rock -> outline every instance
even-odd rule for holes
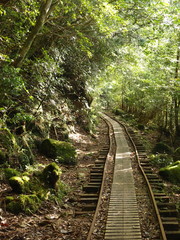
[[[56,186],[57,181],[58,181],[61,174],[62,173],[60,168],[59,167],[56,163],[52,163],[48,165],[44,168],[44,169],[42,173],[43,177],[44,180],[46,184],[50,187],[55,188]]]
[[[55,159],[57,159],[60,163],[73,165],[76,164],[76,152],[74,147],[70,143],[62,141],[60,141],[52,139],[45,139],[42,143],[40,149],[43,154],[48,157]]]
[[[172,164],[160,169],[159,174],[165,179],[175,184],[180,184],[180,161],[176,161],[176,162]]]
[[[15,197],[11,197],[11,196],[6,197],[6,204],[7,210],[13,213],[17,214],[21,212],[25,212],[26,214],[30,214],[36,211],[39,207],[41,203],[41,200],[34,194],[27,195],[23,194],[19,195],[21,196]]]
[[[18,176],[13,176],[15,177],[11,177],[9,180],[9,184],[13,190],[13,191],[17,193],[21,193],[23,192],[25,187],[25,183],[23,179],[22,178]]]

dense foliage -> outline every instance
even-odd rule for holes
[[[169,133],[173,138],[179,134],[179,107],[180,103],[179,64],[180,53],[179,46],[180,39],[178,14],[180,6],[177,0],[170,1],[166,0],[155,1],[139,0],[116,0],[112,1],[102,0],[77,0],[73,1],[67,0],[25,0],[15,1],[1,1],[0,10],[1,31],[0,38],[0,61],[1,65],[0,82],[0,109],[1,119],[0,125],[17,134],[22,134],[26,129],[39,134],[45,133],[47,138],[53,128],[58,126],[57,118],[61,118],[60,130],[65,129],[64,125],[75,121],[89,131],[90,106],[93,100],[95,108],[99,104],[111,108],[120,108],[133,114],[142,124],[154,123]],[[31,151],[28,140],[24,138],[24,145]],[[45,123],[42,127],[42,118]],[[17,148],[16,153],[22,150]]]

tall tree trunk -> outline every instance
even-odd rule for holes
[[[19,52],[18,56],[15,60],[13,64],[16,67],[20,67],[22,64],[30,49],[37,35],[40,31],[46,22],[48,17],[51,13],[55,6],[58,2],[57,0],[53,5],[53,0],[42,0],[41,6],[40,9],[40,13],[38,17],[35,25],[30,33],[27,38]]]
[[[174,121],[175,119],[174,125],[175,123],[175,135],[178,136],[180,135],[180,131],[179,118],[179,113],[180,101],[177,90],[175,89],[174,100],[174,113],[175,117]],[[179,66],[180,54],[180,50],[178,47],[177,54],[176,64],[175,75],[175,80],[176,82],[179,76]],[[175,81],[175,86],[176,88],[176,86],[177,85]]]

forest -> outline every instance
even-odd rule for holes
[[[180,52],[180,4],[179,0],[63,0],[0,0],[0,136],[0,146],[1,182],[5,175],[7,179],[11,179],[10,185],[18,193],[32,193],[27,205],[34,201],[40,204],[41,200],[47,198],[48,190],[41,189],[40,197],[35,196],[32,192],[37,190],[26,184],[32,176],[32,169],[41,170],[41,178],[46,179],[49,186],[54,189],[61,170],[54,162],[44,168],[41,166],[37,167],[37,150],[60,163],[76,164],[75,149],[69,138],[78,125],[86,134],[93,135],[98,123],[98,111],[107,111],[123,117],[140,130],[154,130],[158,136],[157,141],[164,141],[180,157],[180,74],[179,70]],[[57,144],[56,141],[61,141],[63,145],[54,153],[47,150],[50,144]],[[56,159],[59,150],[62,154],[64,147],[69,153]],[[15,212],[22,210],[26,212],[37,210],[33,207],[29,210],[16,207]],[[40,180],[35,179],[32,185],[36,188]],[[31,174],[22,175],[28,168]],[[13,207],[10,203],[8,208],[12,211]],[[13,181],[13,176],[21,178]],[[11,201],[9,196],[6,205]],[[64,188],[61,183],[60,190]]]

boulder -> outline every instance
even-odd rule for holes
[[[24,177],[14,176],[15,177],[11,177],[9,180],[9,184],[14,192],[18,193],[22,193],[25,189],[25,185],[29,180],[30,179],[27,177],[25,178],[25,175]],[[27,178],[28,178],[27,180],[26,178]]]
[[[56,159],[61,163],[66,164],[76,164],[76,151],[72,144],[68,142],[60,141],[52,139],[45,139],[41,144],[40,151],[46,156],[51,158]]]
[[[56,186],[56,184],[60,177],[61,173],[62,173],[60,168],[59,167],[56,163],[52,163],[48,165],[44,168],[44,169],[42,173],[44,181],[49,187],[55,188]]]
[[[6,197],[6,206],[7,210],[15,214],[17,214],[21,212],[25,212],[27,214],[31,214],[35,212],[36,212],[39,207],[41,203],[41,201],[35,194],[25,195],[27,194],[22,194],[17,197],[14,197],[10,196]]]
[[[176,161],[176,162],[172,164],[160,169],[159,173],[164,179],[169,181],[175,184],[179,185],[180,183],[180,161]]]

